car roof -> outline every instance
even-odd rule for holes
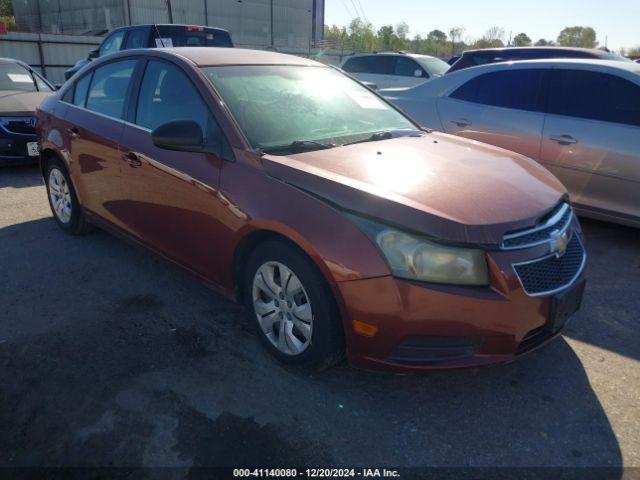
[[[31,68],[24,62],[20,60],[6,57],[0,57],[0,63],[3,64],[11,63],[15,64],[19,64],[26,67]]]
[[[133,28],[150,27],[152,28],[157,27],[197,27],[205,29],[209,29],[219,31],[223,31],[228,33],[228,30],[223,28],[211,26],[205,26],[194,24],[163,24],[160,23],[156,24],[143,24],[127,25],[115,28],[107,33],[110,33],[117,30],[135,29]]]
[[[584,52],[594,54],[603,54],[607,55],[612,53],[601,50],[585,48],[573,47],[551,46],[530,46],[526,47],[501,47],[465,50],[462,54],[473,53],[481,53],[488,52],[486,53],[500,52],[533,51],[567,51]]]
[[[582,59],[564,58],[558,59],[541,59],[523,60],[500,62],[470,67],[459,71],[471,70],[478,71],[478,69],[483,69],[487,70],[503,68],[505,65],[522,66],[530,65],[531,66],[551,67],[556,66],[587,66],[591,69],[604,69],[611,68],[621,70],[625,70],[636,74],[640,73],[640,65],[633,62],[622,62],[614,60]]]
[[[438,58],[433,56],[408,52],[396,51],[383,51],[379,52],[357,53],[350,56],[346,59],[366,56],[385,55],[394,55],[410,57],[425,58]]]
[[[185,58],[199,66],[234,65],[290,65],[313,66],[325,66],[325,64],[297,56],[262,50],[241,49],[237,48],[207,47],[177,47],[175,48],[161,48],[153,49],[154,52],[160,52]],[[125,50],[124,53],[131,53],[135,50]],[[149,49],[144,51],[149,54]]]

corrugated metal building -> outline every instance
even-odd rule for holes
[[[324,0],[171,0],[173,22],[214,26],[228,29],[237,45],[288,47],[308,47],[311,40],[320,40],[323,34],[324,14]],[[169,23],[169,14],[166,0],[12,0],[18,29],[29,32],[80,34],[101,29],[112,29],[123,25],[151,23]]]

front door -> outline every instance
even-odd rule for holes
[[[141,241],[162,254],[214,282],[220,282],[221,260],[216,253],[222,250],[217,246],[229,239],[219,219],[224,206],[218,191],[221,170],[225,163],[226,141],[212,114],[195,86],[181,68],[165,61],[149,60],[142,77],[136,108],[129,120],[136,126],[128,125],[122,136],[121,147],[123,184],[127,191],[127,198],[122,207],[122,219],[128,231]],[[160,125],[177,120],[194,120],[202,129],[207,143],[215,153],[180,152],[158,148],[153,144],[151,132]]]

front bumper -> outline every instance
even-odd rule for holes
[[[28,156],[27,143],[37,142],[37,134],[14,133],[0,126],[0,166],[17,165],[37,163],[40,156]]]
[[[420,283],[395,278],[391,276],[338,283],[347,324],[347,355],[351,363],[364,368],[402,372],[469,367],[508,362],[545,344],[559,335],[561,331],[551,327],[550,320],[554,296],[579,288],[584,279],[583,269],[562,291],[544,296],[527,295],[512,265],[528,259],[544,257],[546,245],[536,248],[511,252],[497,251],[488,253],[491,281],[490,287],[464,287]],[[351,326],[354,320],[374,326],[378,331],[372,337],[359,334]]]

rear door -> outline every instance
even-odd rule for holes
[[[429,79],[429,75],[414,59],[407,57],[397,56],[394,71],[395,80],[393,80],[395,86],[399,88],[406,88],[415,86],[421,84]]]
[[[546,91],[547,71],[543,69],[510,69],[483,74],[469,80],[447,96],[438,99],[438,110],[446,132],[505,148],[535,159],[539,158],[544,120],[544,111]]]
[[[84,207],[112,222],[118,224],[118,209],[121,198],[120,165],[122,163],[118,146],[124,126],[123,120],[126,100],[132,77],[137,61],[133,59],[124,59],[105,64],[88,73],[75,82],[73,98],[65,113],[66,130],[62,133],[67,136],[73,171],[80,180],[76,186]]]
[[[354,76],[361,81],[365,81],[375,83],[379,89],[397,87],[397,78],[395,75],[396,57],[392,55],[377,55],[360,56],[353,58],[344,63],[343,69]]]
[[[568,189],[574,202],[597,212],[616,212],[623,217],[640,217],[640,76],[634,81],[610,73],[573,69],[558,69],[553,71],[548,114],[545,123],[541,156],[541,162],[559,178]]]
[[[229,241],[229,232],[220,222],[220,212],[226,208],[218,189],[221,168],[233,157],[231,149],[200,91],[185,71],[173,63],[152,59],[147,62],[136,92],[135,108],[130,111],[129,122],[121,141],[121,155],[124,161],[122,185],[126,192],[126,201],[123,206],[122,219],[128,231],[145,243],[172,259],[215,282],[220,282],[221,258],[215,253],[221,250],[220,244]],[[200,124],[209,145],[216,153],[180,152],[157,148],[152,141],[151,132],[160,125],[177,120],[192,120]]]

